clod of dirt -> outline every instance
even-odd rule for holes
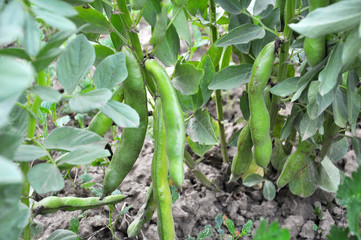
[[[308,220],[303,226],[301,232],[300,231],[300,236],[307,239],[314,239],[316,235],[316,233],[314,229],[314,227],[315,223],[311,220]]]
[[[324,239],[329,232],[333,224],[334,226],[335,222],[332,217],[328,210],[326,209],[322,214],[322,220],[320,222],[319,227],[322,232],[322,236]]]
[[[282,228],[287,228],[290,230],[290,234],[291,238],[296,238],[299,233],[301,229],[301,228],[305,222],[303,217],[301,216],[296,216],[292,215],[294,216],[288,216],[290,217],[286,218],[282,226]]]

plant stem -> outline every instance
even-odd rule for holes
[[[285,38],[284,41],[285,41],[281,46],[280,52],[279,69],[277,74],[277,78],[278,82],[282,82],[287,76],[288,65],[289,49],[291,41],[292,35],[292,30],[288,25],[294,16],[295,14],[295,1],[293,0],[286,0],[285,7],[284,20],[285,24],[284,28],[284,32],[283,34]],[[271,125],[271,131],[273,131],[273,127],[274,127],[277,116],[279,105],[278,107],[279,97],[273,95],[272,98],[270,113]]]
[[[229,160],[227,150],[227,145],[225,135],[225,130],[223,122],[224,118],[223,113],[221,90],[216,90],[215,93],[216,106],[217,110],[217,115],[219,127],[220,134],[221,150],[222,157],[224,162],[228,164],[230,163]],[[210,8],[209,15],[210,13],[211,29],[211,34],[212,44],[216,41],[218,37],[218,33],[217,29],[215,25],[216,19],[216,8],[214,0],[210,0],[209,4]],[[215,70],[218,71],[218,69]]]

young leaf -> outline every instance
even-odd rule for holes
[[[69,223],[70,227],[69,225],[69,230],[75,233],[76,234],[78,234],[80,223],[78,219],[76,218],[72,218]]]
[[[64,188],[64,181],[62,176],[59,170],[55,165],[46,163],[42,163],[37,165],[36,165],[30,169],[27,175],[27,179],[31,185],[38,194],[44,194],[49,192],[58,191],[59,191]]]
[[[183,95],[192,95],[197,93],[199,89],[199,84],[204,74],[204,70],[198,69],[191,64],[187,63],[182,63],[184,64],[177,64],[175,70],[173,84],[176,89]]]
[[[107,88],[111,90],[116,86],[124,81],[128,77],[128,73],[125,62],[125,57],[124,53],[121,52],[114,54],[107,57],[99,63],[94,73],[93,80],[96,88]]]
[[[252,220],[248,220],[247,223],[244,224],[242,228],[242,233],[246,235],[252,234],[251,233],[253,222]]]
[[[17,150],[15,154],[14,159],[16,161],[22,161],[20,162],[27,161],[32,161],[48,155],[48,152],[45,150],[37,146],[31,145],[21,145]]]
[[[210,236],[211,238],[212,231],[212,227],[210,225],[206,225],[204,229],[205,230],[202,230],[199,234],[197,238],[197,240],[204,240],[209,238]]]
[[[57,68],[56,70],[58,79],[61,84],[68,93],[72,93],[78,84],[85,76],[89,71],[94,62],[95,58],[95,53],[94,48],[84,35],[80,35],[72,41],[67,47],[64,52],[60,55],[57,64]]]
[[[252,187],[264,181],[263,177],[257,174],[251,174],[247,176],[243,181],[243,185],[247,187]]]
[[[69,101],[69,105],[72,110],[78,113],[86,113],[93,110],[104,107],[108,101],[109,100],[111,99],[112,95],[111,91],[109,89],[103,88],[99,88],[101,89],[96,89],[89,92],[84,93],[80,93],[74,94],[73,99],[72,97]]]
[[[318,177],[318,173],[315,164],[313,160],[309,160],[307,165],[300,171],[294,179],[289,182],[289,188],[291,192],[295,195],[305,198],[310,196],[316,191],[317,187]]]
[[[235,237],[235,231],[234,222],[230,219],[226,219],[225,222],[225,224],[228,230],[231,234],[234,239]]]
[[[198,142],[199,144],[214,145],[218,143],[218,140],[212,125],[211,118],[209,115],[208,111],[203,112],[200,108],[194,115],[195,117],[190,120],[189,121],[186,128],[186,131],[189,136],[194,142]]]
[[[103,149],[108,142],[97,134],[83,129],[79,129],[71,127],[60,127],[62,128],[57,128],[51,132],[45,140],[44,146],[48,149],[66,151],[71,151],[82,148],[92,149],[97,148]]]
[[[322,190],[330,192],[336,192],[340,183],[340,170],[334,165],[330,159],[326,156],[322,161],[320,166],[319,167],[320,176],[318,185]]]
[[[105,115],[109,117],[119,126],[124,128],[128,127],[131,128],[135,128],[139,126],[139,116],[137,112],[134,109],[127,105],[116,101],[110,100],[102,107],[101,108],[101,112]]]
[[[268,200],[269,201],[273,200],[275,198],[276,194],[276,189],[274,185],[271,181],[267,180],[266,179],[263,187],[263,194],[264,198]]]
[[[226,35],[222,37],[216,42],[215,46],[218,47],[226,47],[231,45],[240,44],[245,44],[253,40],[263,38],[265,35],[265,30],[259,26],[252,24],[244,24],[229,31]]]
[[[292,29],[306,36],[306,37],[315,38],[323,36],[330,33],[341,32],[349,29],[359,24],[361,15],[361,2],[357,0],[350,0],[348,1],[343,1],[332,4],[326,7],[316,9],[307,15],[307,17],[298,23],[289,25]]]
[[[268,239],[277,240],[289,240],[290,238],[290,234],[288,229],[280,229],[278,224],[276,221],[272,222],[267,228],[268,222],[262,218],[261,219],[260,225],[255,234],[253,240],[264,240]]]
[[[251,74],[252,66],[253,65],[247,64],[239,64],[241,65],[227,67],[218,72],[212,82],[210,83],[209,88],[210,89],[214,90],[219,89],[230,89],[239,87],[240,85],[248,83]]]

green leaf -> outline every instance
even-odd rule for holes
[[[242,25],[251,23],[250,19],[247,15],[243,14],[235,15],[232,14],[229,19],[230,23],[229,21],[228,31],[230,31],[233,29]],[[235,48],[242,53],[247,54],[248,54],[251,46],[251,42],[244,44],[238,44],[234,45]]]
[[[357,138],[358,137],[354,137],[350,140],[352,140],[352,147],[354,150],[356,155],[356,159],[358,164],[361,165],[361,139]]]
[[[227,67],[218,72],[212,82],[210,83],[209,88],[210,89],[214,90],[219,89],[230,89],[239,87],[240,85],[248,83],[250,78],[252,69],[252,65],[250,64],[239,64],[241,65]]]
[[[106,103],[106,105],[101,108],[101,112],[105,115],[112,119],[117,125],[123,128],[137,128],[139,125],[139,116],[137,112],[134,109],[127,105],[116,101],[110,100]]]
[[[177,89],[176,91],[177,97],[183,111],[187,113],[192,113],[199,109],[202,105],[203,99],[202,94],[200,90],[195,94],[191,95],[182,95]]]
[[[231,45],[240,44],[245,44],[253,40],[263,38],[265,35],[265,31],[262,27],[252,24],[244,24],[229,31],[229,33],[219,39],[215,44],[216,47],[226,47]]]
[[[289,188],[292,193],[292,194],[305,198],[310,196],[316,191],[317,187],[318,177],[318,173],[315,164],[313,160],[309,160],[307,165],[298,173],[296,177],[289,182]]]
[[[86,113],[93,110],[104,107],[106,105],[107,101],[111,99],[112,95],[111,91],[109,89],[103,88],[99,88],[101,89],[96,89],[89,92],[83,93],[76,93],[69,101],[69,105],[72,110],[78,113]]]
[[[218,143],[218,138],[217,140],[216,134],[213,128],[210,115],[209,115],[208,111],[204,111],[204,112],[200,109],[194,114],[194,118],[190,119],[187,125],[186,130],[187,133],[192,140],[193,141],[202,144],[210,145],[214,145]]]
[[[22,93],[32,82],[33,74],[31,67],[28,65],[11,58],[3,57],[0,60],[0,89],[6,89],[6,91],[0,91],[0,128],[7,124],[10,112],[12,108]]]
[[[25,51],[24,49],[10,48],[6,48],[4,49],[0,49],[0,56],[5,56],[14,57],[22,59],[29,61],[31,61],[30,57],[29,56]]]
[[[252,187],[264,181],[263,177],[257,174],[251,174],[247,176],[243,181],[243,185],[247,187]]]
[[[68,153],[64,154],[57,159],[56,161],[57,165],[67,164],[74,165],[84,165],[89,164],[98,159],[104,158],[110,156],[110,152],[109,151],[105,149],[96,148],[94,149],[77,149]]]
[[[308,99],[307,112],[311,119],[313,120],[319,117],[334,100],[335,98],[335,92],[336,88],[335,88],[331,91],[325,95],[323,96],[320,95],[318,89],[321,83],[318,81],[312,81],[309,87],[308,95]]]
[[[0,12],[0,45],[4,45],[9,44],[12,42],[17,38],[22,35],[23,29],[23,25],[25,18],[25,12],[22,6],[19,1],[11,1],[2,9],[4,10]]]
[[[78,27],[87,24],[81,31],[85,33],[109,34],[111,28],[110,27],[109,23],[103,14],[91,8],[84,8],[80,6],[79,7],[75,7],[75,9],[78,13],[78,15],[71,18],[72,20]]]
[[[344,128],[346,127],[347,119],[348,121],[347,104],[347,96],[345,92],[341,88],[337,88],[336,91],[335,96],[335,100],[332,104],[332,106],[334,117],[335,122],[339,127]]]
[[[183,7],[179,7],[177,6],[173,8],[173,13],[178,13],[176,12],[180,11],[178,15],[176,17],[173,22],[173,24],[179,36],[186,42],[188,46],[192,46],[191,35],[188,25],[188,22],[184,12]]]
[[[95,67],[97,67],[100,62],[110,55],[113,55],[114,53],[114,51],[108,47],[104,46],[105,45],[100,45],[96,44],[94,46],[96,57],[94,64]]]
[[[308,114],[304,114],[301,120],[300,125],[300,134],[302,138],[302,141],[304,141],[309,138],[315,135],[317,131],[322,125],[324,121],[324,117],[323,114],[313,120],[311,120]]]
[[[361,15],[361,2],[357,0],[349,0],[347,1],[341,1],[322,8],[318,8],[307,15],[307,17],[296,24],[288,24],[292,29],[308,37],[313,38],[321,37],[331,33],[342,32],[351,28],[359,24]]]
[[[268,222],[262,218],[261,219],[260,225],[259,227],[256,231],[255,235],[253,236],[253,240],[264,240],[268,239],[277,240],[289,240],[290,238],[290,234],[288,229],[280,229],[278,224],[276,221],[272,222],[267,228]]]
[[[247,235],[251,233],[253,222],[252,220],[248,220],[243,226],[242,229],[242,233],[245,233]]]
[[[202,230],[199,234],[197,238],[197,240],[203,240],[208,238],[211,237],[212,233],[212,227],[210,225],[206,225],[204,228],[204,230]]]
[[[97,134],[86,130],[70,127],[60,127],[62,128],[57,128],[51,132],[45,140],[44,146],[48,149],[66,151],[71,151],[82,148],[85,149],[91,149],[98,148],[103,149],[108,142]]]
[[[339,140],[333,143],[327,155],[331,161],[336,162],[342,159],[347,152],[348,150],[348,142],[346,137],[344,137]]]
[[[175,64],[177,60],[178,53],[180,49],[179,37],[173,25],[171,25],[168,29],[166,33],[165,37],[160,45],[159,45],[154,54],[163,64],[169,67]]]
[[[63,239],[70,240],[77,240],[77,236],[74,232],[67,230],[63,229],[59,229],[55,231],[46,239],[49,240],[65,240]]]
[[[192,95],[197,93],[199,89],[199,84],[205,72],[201,69],[197,69],[194,65],[188,63],[184,63],[182,64],[177,64],[175,70],[173,82],[174,87],[183,95]]]
[[[36,7],[33,7],[32,10],[38,17],[48,24],[53,27],[61,30],[72,31],[76,29],[76,25],[71,21],[67,18],[57,13],[51,12],[45,9],[40,8]]]
[[[154,46],[162,42],[166,34],[167,27],[168,23],[168,15],[167,17],[168,11],[168,5],[163,3],[161,3],[161,12],[159,12],[156,16],[156,22],[154,28],[152,32],[152,36],[148,43],[150,43]]]
[[[291,77],[279,83],[271,88],[270,91],[273,95],[276,95],[282,97],[286,97],[294,93],[298,90],[298,83],[300,78],[298,77]]]
[[[269,201],[270,201],[274,199],[276,195],[276,188],[272,182],[268,180],[265,180],[263,188],[263,194],[264,198],[268,200]]]
[[[161,12],[161,2],[157,0],[147,0],[145,4],[145,7],[143,12],[143,16],[146,21],[153,27],[155,26],[156,22],[156,15]]]
[[[42,100],[50,102],[54,102],[56,103],[60,101],[61,99],[61,94],[56,90],[52,88],[43,86],[34,86],[36,87],[31,87],[29,90],[39,96]]]
[[[125,62],[125,57],[124,53],[120,52],[109,56],[104,59],[97,67],[94,73],[93,80],[96,88],[107,88],[111,90],[116,86],[124,81],[128,77],[128,73]]]
[[[215,145],[210,145],[200,144],[191,140],[191,139],[188,135],[186,139],[186,140],[193,152],[197,155],[201,157],[203,157],[205,153],[209,152],[214,146]]]
[[[29,14],[28,15],[27,13],[26,18],[24,25],[24,43],[25,49],[28,55],[32,57],[36,56],[39,51],[40,47],[40,42],[41,38],[40,33],[38,29],[37,24],[34,18]]]
[[[62,176],[58,168],[54,165],[46,163],[42,163],[34,166],[28,171],[27,175],[27,179],[31,185],[38,194],[44,194],[50,192],[59,191],[63,189],[64,187],[64,181]]]
[[[214,79],[215,75],[215,68],[212,62],[211,58],[208,54],[203,56],[197,68],[203,70],[204,74],[200,82],[200,88],[202,95],[203,99],[202,106],[203,106],[207,103],[211,96],[213,92],[213,91],[208,89],[210,82]]]
[[[235,231],[234,222],[230,219],[226,219],[225,222],[225,224],[228,230],[231,234],[234,239],[235,236]]]
[[[80,221],[76,218],[72,218],[69,223],[70,227],[69,225],[69,230],[77,234],[78,234],[80,223]]]
[[[59,14],[60,15],[69,17],[72,16],[77,15],[77,11],[70,5],[62,1],[56,0],[30,0],[31,3],[39,7],[55,14]]]
[[[347,105],[348,119],[349,123],[351,126],[351,130],[354,135],[355,135],[356,129],[356,125],[357,119],[359,115],[361,98],[359,94],[357,92],[357,85],[359,81],[359,77],[357,73],[354,71],[350,71],[348,75],[347,84]]]
[[[338,227],[335,225],[333,225],[328,235],[327,234],[327,239],[330,240],[348,240],[349,230],[348,228],[344,229],[342,227]]]
[[[48,152],[45,150],[37,146],[31,145],[21,145],[17,150],[15,154],[14,160],[23,162],[32,161],[43,157],[48,155]]]
[[[343,49],[342,55],[342,59],[343,69],[347,68],[355,59],[358,55],[361,48],[361,36],[359,36],[359,31],[357,27],[356,27],[352,29],[352,30],[348,35],[345,42]]]
[[[242,12],[243,8],[239,0],[215,0],[215,3],[219,4],[223,9],[232,14],[240,14]]]
[[[1,219],[4,221],[0,222],[0,227],[1,237],[5,239],[19,239],[23,229],[26,227],[29,222],[30,218],[30,211],[29,207],[22,203],[18,200],[14,202],[17,205],[12,208],[11,207],[11,211],[7,211],[7,214],[0,214]],[[2,210],[6,208],[9,209],[9,205],[8,205],[1,209]]]
[[[0,204],[5,211],[4,204],[11,204],[14,199],[20,199],[21,193],[21,188],[23,180],[23,178],[22,174],[15,163],[14,163],[10,160],[1,156],[0,157],[0,166],[1,164],[0,173],[0,189],[2,198],[0,200]],[[11,185],[15,185],[13,190],[8,192],[3,192],[5,187],[6,188]],[[6,195],[11,194],[8,196]]]
[[[254,15],[258,15],[262,13],[264,11],[270,6],[268,5],[275,5],[276,0],[256,0],[253,8],[253,13]]]
[[[241,129],[240,129],[233,133],[233,134],[229,140],[228,139],[227,147],[235,147],[237,146],[237,142],[240,134],[243,128]]]
[[[319,86],[319,92],[321,96],[324,96],[336,87],[339,77],[340,72],[342,67],[342,53],[343,45],[342,43],[338,43],[335,49],[333,50],[325,68],[320,72],[319,77],[319,81],[321,82]]]
[[[327,155],[322,161],[320,167],[319,165],[319,170],[320,176],[318,184],[321,189],[325,191],[332,192],[336,192],[340,183],[340,170],[334,165]]]
[[[145,4],[146,2],[146,0],[133,0],[133,2],[132,9],[135,10],[141,10]]]
[[[68,93],[72,93],[78,84],[86,75],[89,71],[94,62],[95,58],[95,53],[94,48],[84,35],[80,35],[72,41],[62,53],[59,57],[56,71],[58,79],[61,84]]]
[[[19,134],[15,134],[7,132],[6,133],[5,131],[0,133],[0,155],[10,159],[13,159],[15,155],[15,153],[19,147],[22,141],[23,137],[23,136]]]

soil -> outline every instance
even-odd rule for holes
[[[199,169],[212,181],[219,187],[220,191],[214,192],[201,185],[192,173],[185,167],[185,181],[178,199],[173,205],[173,214],[177,239],[186,239],[190,236],[197,237],[198,233],[203,230],[206,225],[210,225],[214,228],[216,223],[215,219],[217,215],[221,214],[234,221],[236,229],[240,231],[245,223],[249,220],[253,220],[252,234],[254,234],[260,222],[260,218],[266,218],[270,222],[275,220],[284,228],[289,228],[292,239],[325,239],[332,225],[346,226],[345,209],[337,204],[334,194],[318,190],[310,197],[303,198],[292,195],[286,186],[278,191],[275,199],[271,201],[264,199],[261,190],[244,187],[240,180],[236,183],[227,183],[229,179],[229,166],[222,163],[219,147],[214,147],[198,165]],[[153,152],[153,142],[147,138],[141,153],[133,169],[125,179],[119,188],[122,193],[128,195],[126,200],[114,206],[114,216],[126,207],[132,205],[128,212],[120,216],[115,223],[114,234],[118,239],[132,239],[127,237],[126,230],[144,201],[146,192],[151,182],[150,168]],[[109,210],[108,205],[97,209],[88,210],[80,220],[79,235],[82,239],[115,239],[107,226],[109,222]],[[67,212],[60,211],[46,216],[39,215],[34,219],[44,224],[44,232],[36,239],[45,240],[55,229],[68,229],[71,219],[81,215],[82,211]],[[239,89],[228,92],[230,93],[223,98],[229,100],[230,105],[224,107],[225,113],[225,123],[227,140],[243,123],[233,125],[241,115],[238,101]],[[82,181],[79,176],[84,173],[84,168],[72,170],[70,175],[74,179],[75,187],[69,179],[64,189],[56,195],[61,196],[69,196],[88,197],[93,196],[92,192],[81,187]],[[356,157],[353,150],[349,150],[338,165],[348,175],[357,169]],[[155,213],[152,220],[144,226],[140,234],[135,239],[158,239],[156,222],[157,222]],[[92,182],[102,184],[104,173],[104,167],[90,167],[87,172],[93,178]],[[235,147],[230,147],[228,151],[231,160],[235,153]],[[214,106],[210,103],[209,108],[211,115],[214,114]],[[213,228],[212,239],[216,239],[217,233]],[[36,196],[35,200],[39,200],[44,196]],[[251,237],[244,237],[241,239],[251,239]],[[317,212],[316,208],[322,210]],[[227,229],[223,226],[225,233]]]

